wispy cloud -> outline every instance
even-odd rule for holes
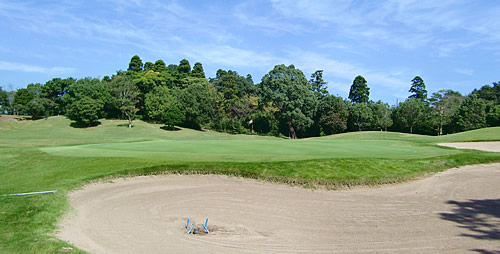
[[[234,8],[233,16],[245,27],[254,27],[262,30],[267,34],[272,36],[278,33],[289,33],[294,34],[307,32],[307,27],[297,22],[290,22],[284,17],[280,17],[274,13],[263,12],[260,10],[252,13],[250,4],[246,3],[241,3]]]
[[[260,53],[247,49],[238,48],[227,45],[206,45],[208,46],[193,48],[187,48],[182,51],[191,58],[198,59],[204,63],[224,65],[224,66],[243,67],[250,67],[265,70],[264,68],[269,68],[284,60],[269,53]]]
[[[499,60],[493,56],[488,59],[480,57],[499,55],[500,29],[500,7],[495,1],[481,0],[474,1],[456,0],[392,0],[370,1],[348,0],[325,1],[303,0],[247,0],[236,2],[218,1],[214,2],[169,0],[42,1],[30,0],[23,1],[0,0],[1,34],[6,38],[12,35],[14,40],[3,42],[0,48],[2,55],[0,70],[38,73],[74,71],[77,75],[84,76],[101,71],[98,75],[121,68],[132,55],[139,54],[145,62],[161,59],[172,64],[185,57],[192,62],[202,62],[208,76],[220,68],[235,68],[243,73],[252,73],[256,81],[277,64],[293,64],[308,74],[322,68],[331,88],[343,93],[348,91],[355,76],[362,75],[367,79],[372,90],[406,95],[412,75],[418,73],[443,84],[442,79],[453,79],[459,73],[473,79],[481,73],[478,62],[494,66]],[[433,71],[419,71],[443,69],[438,78]],[[44,66],[69,66],[78,68],[79,74],[72,68]]]
[[[361,75],[370,80],[370,82],[382,87],[399,88],[406,87],[408,82],[396,77],[402,74],[392,75],[386,70],[380,71],[376,71],[369,68],[359,66],[346,62],[335,60],[313,52],[296,52],[298,56],[291,59],[299,67],[312,74],[316,70],[323,69],[325,74],[334,78],[352,81],[357,75]],[[348,82],[345,86],[351,86]]]
[[[59,74],[67,74],[76,71],[76,69],[74,68],[62,67],[45,67],[25,64],[5,61],[0,61],[0,70],[7,71],[14,71],[27,72],[38,73]]]
[[[272,8],[282,16],[274,19],[274,21],[282,20],[282,23],[292,23],[298,20],[308,22],[313,27],[312,32],[329,32],[342,37],[349,38],[369,47],[377,47],[377,45],[394,45],[406,49],[413,49],[431,46],[439,50],[444,45],[434,43],[447,37],[451,33],[457,33],[461,35],[454,38],[454,43],[467,43],[468,39],[463,36],[464,33],[472,33],[479,37],[486,37],[496,41],[500,41],[500,19],[497,14],[500,10],[499,6],[488,10],[473,10],[475,6],[482,4],[477,2],[446,0],[441,1],[427,0],[415,0],[401,1],[397,0],[375,1],[359,1],[351,0],[329,1],[299,0],[294,1],[276,0],[271,0]],[[451,48],[444,46],[445,50],[451,50]]]
[[[456,68],[453,70],[457,73],[468,76],[472,76],[474,72],[472,69],[462,68]]]

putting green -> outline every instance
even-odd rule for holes
[[[282,161],[333,158],[368,158],[403,159],[426,158],[459,153],[461,151],[433,146],[422,146],[411,142],[388,140],[322,140],[318,139],[304,140],[278,140],[159,140],[139,142],[90,144],[85,145],[46,147],[40,149],[45,152],[54,155],[65,156],[92,157],[129,157],[155,159],[169,161],[235,161],[239,162],[262,161]]]

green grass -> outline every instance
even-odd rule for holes
[[[443,142],[500,140],[500,128],[490,128],[439,137],[434,137],[396,133],[366,132],[351,133],[301,140],[291,140],[265,136],[231,135],[209,131],[198,131],[186,129],[178,131],[164,131],[161,126],[136,121],[134,129],[124,127],[125,121],[105,120],[98,127],[83,129],[70,127],[70,122],[63,117],[52,117],[47,120],[27,121],[0,121],[0,194],[50,190],[57,189],[59,193],[33,196],[0,197],[0,253],[51,253],[62,252],[62,247],[70,245],[55,239],[52,235],[58,220],[69,207],[66,197],[67,192],[92,180],[118,176],[152,174],[167,172],[176,173],[206,173],[232,175],[309,186],[324,186],[329,188],[402,182],[414,179],[450,168],[469,164],[486,163],[500,161],[500,154],[440,147],[435,143]]]
[[[71,146],[44,147],[39,150],[59,156],[94,157],[110,157],[143,158],[168,161],[188,162],[195,161],[233,161],[237,162],[266,161],[281,161],[336,158],[369,158],[392,159],[404,159],[423,158],[460,153],[459,151],[418,145],[407,141],[383,140],[344,140],[283,140],[276,139],[272,140],[160,140],[123,143],[107,143]]]

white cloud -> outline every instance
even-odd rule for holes
[[[480,40],[500,41],[500,28],[499,7],[491,8],[476,8],[482,4],[477,1],[433,0],[413,0],[359,1],[351,0],[329,1],[299,0],[292,1],[280,0],[271,0],[272,8],[282,16],[274,19],[275,23],[281,19],[281,23],[294,23],[302,21],[309,23],[308,30],[315,32],[321,31],[332,33],[336,37],[348,38],[368,47],[377,47],[377,45],[395,45],[405,49],[414,49],[429,46],[435,47],[439,50],[442,45],[434,43],[448,37],[450,33],[454,33],[453,43],[468,43],[470,37],[485,37]]]
[[[73,68],[63,67],[45,67],[25,64],[5,61],[0,61],[0,70],[7,71],[17,71],[24,72],[41,73],[54,74],[71,73],[77,70]]]
[[[391,71],[384,70],[380,71],[375,71],[367,68],[356,66],[350,63],[335,60],[313,52],[304,52],[296,51],[292,61],[296,64],[297,67],[301,68],[307,72],[312,73],[316,70],[320,69],[324,70],[324,74],[336,78],[352,81],[358,74],[363,76],[372,83],[385,87],[398,88],[407,86],[407,81],[396,77],[396,75],[390,75]]]
[[[252,12],[248,12],[249,8],[248,4],[244,3],[239,5],[234,8],[233,16],[242,24],[246,27],[253,27],[261,29],[269,35],[274,35],[278,32],[282,32],[294,34],[298,34],[307,31],[306,27],[301,24],[297,22],[290,22],[284,19],[280,19],[277,15],[269,14],[265,14],[260,12],[257,14],[252,14]]]
[[[390,66],[385,69],[377,70],[368,68],[351,63],[330,58],[320,54],[313,52],[297,50],[293,50],[294,54],[289,56],[289,60],[298,68],[308,73],[312,73],[317,70],[323,70],[323,78],[328,82],[328,86],[333,93],[339,92],[344,93],[339,95],[346,97],[348,94],[353,81],[356,76],[361,75],[365,77],[372,92],[371,97],[376,100],[386,97],[389,90],[392,97],[403,98],[407,98],[407,91],[409,87],[412,76],[408,71],[400,68],[396,70],[392,70]]]
[[[182,51],[190,57],[195,58],[207,63],[211,63],[220,64],[228,66],[241,67],[245,67],[264,68],[280,62],[280,59],[270,54],[264,54],[255,52],[251,50],[237,48],[227,45],[208,45],[203,47],[192,47],[186,48]]]
[[[457,73],[468,76],[472,76],[474,72],[472,69],[462,68],[456,68],[453,70]]]

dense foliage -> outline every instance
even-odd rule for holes
[[[165,124],[168,129],[181,126],[198,129],[212,129],[229,133],[251,133],[252,130],[261,135],[285,136],[292,138],[327,135],[349,131],[370,130],[385,130],[434,135],[440,135],[480,128],[500,125],[500,81],[474,90],[467,97],[453,90],[441,90],[428,96],[424,81],[419,75],[409,82],[410,95],[407,100],[391,106],[381,101],[375,102],[370,100],[370,90],[367,79],[359,75],[354,79],[347,99],[328,94],[327,83],[323,79],[323,70],[316,70],[308,80],[302,71],[293,66],[277,65],[262,78],[260,83],[255,84],[251,75],[241,76],[236,71],[219,69],[214,78],[207,79],[202,64],[197,61],[193,66],[184,58],[177,64],[167,64],[162,60],[144,62],[136,55],[131,58],[127,71],[119,71],[110,77],[74,79],[55,78],[43,84],[30,84],[25,88],[7,92],[0,87],[0,108],[3,113],[18,115],[31,115],[33,119],[63,114],[76,122],[75,126],[87,127],[99,124],[99,118],[117,118],[129,120],[129,127],[133,127],[133,120],[137,118],[152,122]]]

